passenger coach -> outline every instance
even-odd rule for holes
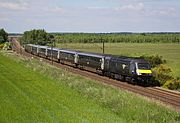
[[[104,60],[105,56],[103,54],[87,53],[83,52],[79,52],[77,53],[78,65],[83,66],[89,67],[95,69],[98,74],[102,74],[104,70]]]

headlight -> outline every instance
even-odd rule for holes
[[[137,75],[142,75],[142,73],[137,73]]]

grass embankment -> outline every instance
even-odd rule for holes
[[[9,58],[5,57],[0,54],[0,123],[11,123],[20,122],[18,123],[27,122],[31,123],[38,122],[97,122],[120,122],[124,120],[120,118],[114,114],[106,109],[98,105],[93,101],[86,98],[82,98],[82,96],[74,90],[71,89],[61,82],[52,80],[50,77],[46,77],[39,73],[24,67],[21,63],[16,62]],[[65,82],[67,80],[61,80]]]
[[[131,93],[107,86],[80,76],[72,74],[64,70],[57,68],[51,66],[47,64],[40,61],[24,58],[14,55],[9,55],[10,58],[0,55],[0,72],[1,70],[0,79],[0,96],[1,100],[0,105],[0,121],[3,122],[60,122],[139,122],[160,122],[158,123],[167,122],[178,122],[180,114],[167,108],[160,106],[155,103],[148,101]],[[14,57],[16,61],[12,60]]]
[[[173,70],[173,74],[178,77],[180,77],[180,44],[172,43],[174,44],[156,43],[158,44],[146,43],[105,43],[105,53],[108,54],[121,55],[134,56],[138,56],[146,54],[147,55],[153,55],[157,54],[164,57],[162,58],[165,59],[167,60],[168,67],[169,65]],[[83,51],[97,52],[102,53],[102,44],[98,43],[76,43],[67,43],[63,44],[57,44],[57,47],[60,47],[74,49],[78,50]]]

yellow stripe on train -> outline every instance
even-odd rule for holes
[[[146,73],[151,74],[153,72],[150,70],[146,70],[138,69],[137,72],[140,73]]]

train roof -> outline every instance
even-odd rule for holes
[[[52,48],[53,49],[51,50],[57,51],[61,50],[57,48]],[[48,48],[48,49],[52,49],[50,48]]]
[[[76,54],[77,52],[77,51],[66,49],[60,49],[60,52],[71,53],[72,54]]]
[[[147,63],[149,62],[144,59],[136,57],[132,57],[120,56],[115,56],[110,58],[113,60],[121,61],[130,62],[136,62]]]
[[[78,52],[78,55],[81,55],[88,56],[101,58],[105,57],[105,55],[96,53],[84,52]]]
[[[42,48],[47,48],[49,46],[42,46],[40,45],[37,47]]]
[[[47,45],[47,49],[51,50],[52,49],[56,51],[57,51],[61,50],[58,48],[48,47]]]
[[[30,44],[26,44],[29,46],[39,47],[37,46],[39,45]]]

